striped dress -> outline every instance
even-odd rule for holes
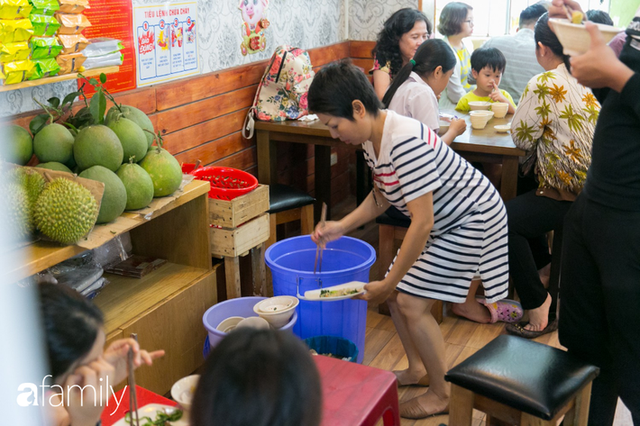
[[[375,154],[372,143],[368,141],[363,144],[365,159],[373,172],[374,184],[388,201],[405,215],[409,216],[407,203],[425,194],[433,193],[434,224],[424,250],[411,268],[396,288],[400,291],[416,296],[458,303],[464,302],[474,275],[480,275],[488,304],[506,298],[508,289],[508,247],[506,210],[498,193],[487,178],[456,153],[425,125],[415,120],[388,110],[384,126],[379,158]]]

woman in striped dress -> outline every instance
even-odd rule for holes
[[[315,230],[312,238],[318,245],[334,240],[383,213],[391,204],[412,220],[397,256],[384,279],[367,284],[364,299],[379,302],[387,300],[396,327],[409,361],[409,369],[396,373],[400,384],[418,384],[427,373],[431,385],[426,393],[401,404],[400,409],[402,417],[421,418],[448,411],[449,387],[445,380],[444,340],[437,323],[429,311],[436,300],[464,303],[472,280],[477,274],[481,277],[488,304],[506,297],[508,288],[507,221],[504,205],[498,193],[488,180],[444,143],[433,131],[418,121],[381,108],[380,102],[366,77],[358,68],[346,63],[333,63],[323,68],[315,77],[308,94],[309,107],[330,130],[332,136],[352,145],[363,145],[366,159],[374,174],[374,190],[355,210],[339,221],[330,221]]]

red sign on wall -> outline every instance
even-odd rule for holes
[[[107,75],[106,88],[112,93],[136,89],[136,77],[134,43],[132,32],[132,7],[131,0],[91,0],[89,9],[85,9],[84,14],[92,24],[83,33],[88,39],[100,37],[107,37],[120,40],[124,46],[123,53],[124,59],[119,72]],[[88,95],[93,94],[93,89],[86,84],[85,91]],[[79,81],[79,85],[83,83]]]

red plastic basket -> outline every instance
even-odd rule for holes
[[[203,167],[190,172],[196,179],[209,181],[211,185],[209,193],[209,198],[214,198],[224,200],[231,200],[241,195],[243,195],[255,189],[258,185],[257,179],[252,175],[246,172],[237,169],[225,167]]]

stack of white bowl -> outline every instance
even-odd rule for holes
[[[484,129],[486,126],[489,120],[493,117],[494,113],[493,111],[480,110],[470,111],[470,118],[471,124],[473,129]]]
[[[261,301],[256,304],[253,309],[255,313],[265,320],[274,328],[280,328],[287,324],[293,315],[299,302],[299,298],[292,296],[276,296]]]

